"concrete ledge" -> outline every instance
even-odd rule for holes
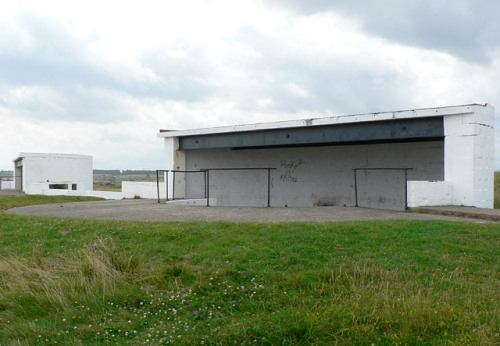
[[[439,215],[453,216],[476,219],[491,221],[500,222],[500,209],[488,209],[472,207],[460,206],[440,206],[436,207],[421,207],[409,208],[407,211],[417,213]]]
[[[145,198],[154,199],[158,197],[158,187],[156,182],[130,181],[122,181],[122,190],[123,198],[134,198],[137,196],[141,198]],[[159,185],[160,198],[164,199],[166,195],[165,185],[162,181]]]
[[[201,199],[186,199],[172,200],[165,202],[168,204],[182,205],[189,206],[205,206],[207,205],[207,201],[206,197]],[[217,204],[217,199],[215,198],[210,198],[209,201],[210,206],[216,206]]]
[[[453,185],[451,182],[443,181],[408,181],[408,206],[417,208],[421,206],[432,206],[453,205]]]
[[[53,196],[57,195],[70,196],[85,196],[102,198],[107,199],[116,200],[123,199],[123,196],[121,192],[108,191],[88,190],[84,191],[78,190],[70,190],[48,189],[43,189],[40,194]],[[27,193],[30,194],[35,194],[33,193]]]

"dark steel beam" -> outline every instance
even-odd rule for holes
[[[344,124],[290,128],[279,128],[266,130],[224,133],[204,135],[187,136],[179,138],[179,149],[184,150],[197,149],[220,148],[246,149],[264,147],[281,147],[327,145],[351,144],[377,142],[393,142],[434,140],[444,138],[443,117],[429,117],[431,118],[403,119]]]

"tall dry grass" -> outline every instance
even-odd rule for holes
[[[42,258],[38,255],[33,256],[29,259],[12,256],[0,258],[0,288],[5,295],[29,297],[41,303],[47,302],[56,307],[67,308],[73,297],[85,295],[93,298],[110,294],[120,286],[124,285],[131,280],[136,280],[140,262],[136,256],[125,256],[116,248],[112,242],[102,239],[98,239],[76,251],[73,257],[48,260]]]

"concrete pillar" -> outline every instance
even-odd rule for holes
[[[457,205],[474,206],[484,208],[493,208],[493,190],[492,192],[494,169],[493,165],[494,155],[494,108],[489,105],[484,106],[476,105],[470,107],[471,112],[444,116],[445,148],[445,180],[453,183],[453,204]]]
[[[23,172],[23,161],[22,159],[14,162],[14,180],[15,190],[23,191],[24,189],[24,180],[25,178]]]
[[[178,137],[166,137],[164,141],[166,157],[166,169],[171,171],[174,170],[186,170],[185,155],[184,151],[179,150],[179,141]],[[185,198],[185,192],[186,188],[185,181],[185,173],[175,173],[175,198]],[[173,196],[174,188],[173,173],[169,171],[169,183],[168,190],[169,194],[168,198],[172,200]]]

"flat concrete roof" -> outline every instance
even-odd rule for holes
[[[88,155],[73,154],[53,153],[30,153],[22,152],[12,161],[16,162],[24,158],[28,157],[49,158],[60,158],[79,159],[83,159],[92,160],[93,158],[92,156]]]
[[[179,130],[159,130],[158,137],[163,138],[175,137],[194,136],[240,132],[244,132],[268,130],[305,127],[335,125],[354,123],[370,122],[403,119],[439,117],[443,117],[449,115],[466,114],[475,111],[473,110],[493,106],[486,104],[468,104],[466,105],[439,107],[397,111],[368,113],[364,114],[342,115],[320,118],[316,118],[274,122],[250,124],[197,129]]]

